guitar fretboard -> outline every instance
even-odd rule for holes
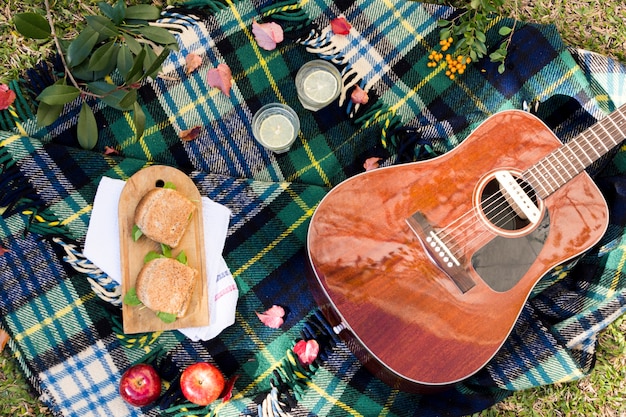
[[[549,154],[524,172],[523,177],[528,181],[540,198],[545,198],[558,189],[623,141],[626,136],[626,103],[615,111],[584,131],[566,144],[560,147]]]

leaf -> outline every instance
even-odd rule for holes
[[[159,8],[153,5],[141,4],[127,7],[126,12],[126,19],[151,20],[156,20],[160,18],[161,12]]]
[[[119,89],[115,85],[115,89],[99,98],[108,105],[114,108],[122,111],[126,111],[133,110],[135,101],[137,100],[137,91],[134,89],[129,90]],[[88,84],[92,85],[93,83]]]
[[[184,130],[179,133],[179,137],[182,141],[187,142],[195,140],[198,137],[202,130],[201,126],[196,126],[192,128]]]
[[[232,84],[232,74],[230,69],[227,64],[221,63],[215,68],[210,69],[207,75],[208,83],[211,87],[215,87],[220,89],[224,94],[230,97],[230,91]]]
[[[313,363],[317,357],[319,353],[319,345],[317,341],[313,339],[307,341],[301,340],[297,342],[293,349],[294,353],[297,355],[300,362],[303,366],[307,366]]]
[[[185,252],[183,250],[177,255],[176,260],[179,262],[185,265],[189,264],[188,263],[188,260]]]
[[[278,43],[282,42],[284,38],[283,30],[281,26],[273,22],[260,24],[253,20],[252,27],[252,32],[254,35],[257,43],[261,48],[269,51],[275,49]]]
[[[50,105],[63,105],[72,101],[77,98],[80,94],[80,90],[76,87],[65,85],[54,84],[47,87],[41,92],[37,98],[38,101],[44,102]]]
[[[131,287],[126,293],[123,299],[123,304],[125,304],[129,306],[138,306],[142,304],[137,295],[134,287]]]
[[[284,309],[280,306],[274,305],[269,309],[262,313],[255,312],[260,321],[268,327],[276,329],[280,327],[284,322],[283,318],[285,314]]]
[[[167,181],[163,186],[163,188],[168,189],[176,190],[176,186],[173,182]]]
[[[26,37],[34,39],[48,39],[51,35],[51,30],[49,22],[41,15],[36,13],[29,12],[27,13],[19,13],[14,16],[13,20],[17,31]]]
[[[137,242],[142,235],[143,237],[143,233],[139,227],[135,224],[132,228],[132,237],[133,241]]]
[[[496,51],[495,51],[489,55],[490,59],[494,62],[501,61],[504,57],[500,51],[498,50]]]
[[[159,312],[155,313],[159,319],[168,324],[175,322],[177,318],[177,315],[173,313]]]
[[[98,32],[94,31],[90,26],[86,26],[80,33],[70,44],[67,50],[66,56],[68,65],[71,67],[79,66],[90,54],[93,48],[97,43],[99,36]]]
[[[171,258],[172,256],[172,251],[171,247],[162,243],[161,242],[160,246],[164,257]]]
[[[155,259],[164,257],[165,256],[155,251],[149,251],[144,257],[144,263],[147,263]]]
[[[132,84],[139,81],[143,78],[143,62],[145,58],[146,54],[146,50],[142,47],[140,53],[135,56],[132,68],[131,69],[124,80],[128,84]]]
[[[121,44],[118,49],[116,62],[117,64],[117,68],[121,76],[125,78],[130,71],[133,65],[133,58],[131,50],[127,44]]]
[[[176,49],[178,49],[178,44],[176,39],[173,34],[166,29],[161,27],[151,26],[145,26],[137,29],[137,31],[146,38],[152,41],[162,45],[176,45]]]
[[[512,28],[505,26],[504,26],[499,29],[499,33],[501,36],[505,36],[509,35],[512,31]]]
[[[121,110],[126,111],[134,109],[134,105],[137,101],[137,90],[132,89],[127,91],[123,90],[119,90],[120,92],[124,92],[124,94],[121,98],[118,103],[117,108]]]
[[[77,137],[79,143],[83,149],[90,150],[94,148],[97,142],[98,136],[98,129],[95,117],[93,112],[89,105],[85,102],[83,102],[79,115],[77,125]]]
[[[87,84],[88,89],[93,93],[100,96],[104,96],[113,92],[118,89],[117,85],[109,83],[105,81],[95,81]]]
[[[134,121],[136,132],[136,140],[140,140],[145,130],[146,122],[146,116],[140,104],[136,100],[133,105],[134,115]]]
[[[60,104],[55,105],[51,105],[44,102],[40,102],[37,111],[36,120],[37,118],[37,125],[40,127],[48,126],[55,122],[59,117],[62,111],[63,111],[64,105]]]
[[[98,2],[98,6],[102,14],[112,20],[114,24],[119,25],[123,20],[123,16],[120,16],[119,10],[118,10],[109,4],[103,1]]]
[[[152,59],[151,65],[148,66],[145,72],[146,76],[150,77],[155,78],[160,70],[163,63],[166,60],[170,53],[170,49],[164,48],[162,52],[156,57],[151,56],[151,61]],[[148,51],[147,56],[151,54]],[[152,51],[150,48],[149,51]]]
[[[99,71],[103,71],[107,69],[111,72],[115,68],[117,64],[117,46],[115,41],[110,41],[99,47],[95,50],[91,57],[89,61],[89,69],[95,72]]]
[[[142,52],[143,48],[139,42],[132,36],[132,35],[128,34],[123,37],[126,44],[134,55],[138,55]]]
[[[104,36],[109,37],[114,37],[119,35],[119,30],[111,20],[104,16],[94,15],[85,17],[89,26],[96,32]]]

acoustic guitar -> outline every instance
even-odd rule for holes
[[[316,208],[308,230],[308,254],[311,268],[310,283],[317,301],[336,331],[371,372],[393,386],[408,391],[426,392],[450,386],[475,374],[498,352],[511,331],[533,287],[552,268],[579,255],[597,243],[606,231],[609,213],[605,200],[585,169],[626,138],[626,104],[564,145],[541,120],[526,111],[506,110],[490,117],[454,150],[430,160],[380,168],[353,176],[332,189]]]

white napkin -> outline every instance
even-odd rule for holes
[[[210,322],[209,326],[179,329],[184,335],[195,341],[212,339],[224,329],[234,323],[238,291],[236,284],[222,255],[231,213],[230,209],[206,197],[202,197],[203,219],[205,242],[205,254],[208,288]],[[121,283],[121,272],[118,217],[118,204],[125,181],[103,177],[100,182],[96,193],[84,248],[84,255],[104,272],[117,282]]]

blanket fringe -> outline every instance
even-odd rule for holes
[[[173,6],[181,6],[187,8],[204,8],[208,9],[211,13],[216,13],[229,7],[227,0],[184,0],[180,1],[176,1]]]
[[[87,279],[96,295],[103,300],[115,306],[121,306],[122,301],[121,290],[121,286],[89,260],[78,250],[74,244],[69,244],[58,238],[53,238],[53,241],[61,246],[67,254],[62,259],[76,270],[76,271],[87,275]]]
[[[296,0],[284,0],[272,4],[261,9],[260,11],[262,19],[270,19],[280,21],[284,32],[299,32],[310,29],[311,25],[311,20],[308,14],[301,6],[300,2]]]

